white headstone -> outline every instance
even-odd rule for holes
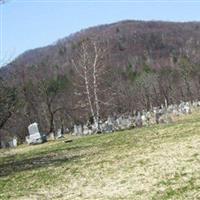
[[[92,134],[92,130],[87,127],[89,126],[85,125],[83,127],[83,134],[86,135],[91,135]]]
[[[56,137],[58,138],[62,138],[63,137],[62,132],[62,130],[60,129],[58,129]]]
[[[41,134],[39,133],[38,124],[36,123],[34,123],[28,126],[29,135],[30,136],[26,137],[26,142],[27,140],[28,144],[41,143],[42,143]]]
[[[17,138],[15,136],[13,139],[13,147],[17,147]]]
[[[82,125],[74,125],[74,134],[77,135],[82,135],[83,133]]]
[[[49,140],[55,140],[55,137],[53,132],[49,133]]]
[[[141,118],[142,122],[142,123],[145,127],[147,124],[147,119],[145,114],[142,114]]]
[[[36,133],[39,133],[38,124],[36,123],[34,123],[28,126],[29,134],[30,135],[32,135]]]
[[[141,113],[139,111],[136,116],[135,121],[136,127],[142,127],[143,124],[142,123]]]

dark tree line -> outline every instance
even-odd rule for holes
[[[152,107],[162,105],[166,100],[168,104],[173,104],[180,103],[180,101],[192,101],[200,99],[200,69],[198,64],[194,64],[184,57],[179,59],[178,66],[176,67],[166,67],[155,69],[152,66],[144,65],[143,70],[138,72],[130,70],[132,66],[128,66],[126,72],[122,72],[117,74],[120,83],[120,87],[118,87],[119,101],[125,112],[129,112],[130,110],[145,109],[149,110]]]
[[[0,129],[4,129],[3,128],[7,122],[11,117],[16,110],[17,104],[17,93],[16,88],[14,88],[6,86],[5,82],[0,77]]]

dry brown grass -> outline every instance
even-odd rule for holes
[[[0,198],[5,199],[71,199],[79,200],[84,199],[92,200],[117,199],[135,200],[158,199],[200,199],[200,112],[195,114],[180,118],[175,124],[154,126],[148,128],[144,128],[104,135],[90,136],[72,140],[74,142],[66,144],[62,140],[58,141],[36,146],[22,146],[14,150],[0,153],[0,192],[1,190]]]

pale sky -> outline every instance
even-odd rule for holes
[[[0,23],[0,47],[0,61],[3,62],[6,60],[12,59],[27,50],[43,46],[54,43],[57,40],[82,29],[101,24],[106,24],[123,20],[152,20],[175,21],[200,21],[200,0],[191,1],[177,0],[140,0],[106,0],[37,0],[9,0],[8,2],[0,6],[0,14],[1,18]]]

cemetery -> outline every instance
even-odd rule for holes
[[[172,123],[174,118],[179,116],[191,114],[193,110],[197,109],[200,105],[200,101],[193,102],[182,102],[178,105],[173,105],[156,107],[152,108],[149,112],[144,110],[135,112],[133,115],[120,115],[116,117],[108,116],[107,120],[103,121],[100,120],[99,125],[99,131],[96,124],[92,124],[86,123],[85,125],[79,124],[74,124],[72,135],[75,136],[81,136],[92,135],[97,133],[110,133],[118,131],[127,130],[134,128],[146,127],[151,126],[154,124],[167,124]],[[26,143],[30,145],[37,144],[41,144],[45,142],[64,138],[64,132],[61,128],[56,131],[58,132],[48,134],[39,132],[38,124],[36,122],[29,125],[28,130],[28,135],[26,138]],[[17,145],[17,137],[8,139],[1,141],[1,148],[16,147]],[[67,132],[69,132],[67,127]]]
[[[166,107],[166,106],[161,105],[160,107],[155,107],[151,109],[153,110],[148,111],[142,110],[144,111],[138,111],[133,115],[121,115],[117,117],[115,117],[109,116],[106,121],[101,121],[99,122],[100,130],[101,133],[110,133],[112,132],[126,130],[134,128],[138,128],[144,126],[150,126],[150,125],[163,123],[168,124],[173,122],[173,118],[187,114],[191,114],[193,109],[194,111],[200,104],[199,100],[195,102],[191,103],[192,102],[182,102],[178,105],[170,105]],[[74,130],[72,134],[76,136],[89,135],[98,133],[97,132],[97,124],[96,126],[86,125],[82,125],[78,124],[80,125],[74,125]],[[91,127],[93,128],[88,128]]]
[[[170,105],[167,107],[163,106],[151,108],[153,109],[149,111],[144,111],[146,110],[135,112],[135,114],[133,115],[121,115],[117,117],[114,117],[110,116],[104,121],[100,121],[99,124],[101,133],[111,133],[116,131],[129,130],[127,129],[137,128],[145,126],[150,126],[150,125],[163,123],[168,124],[173,122],[173,118],[187,114],[191,114],[193,109],[194,110],[200,105],[199,101],[191,103],[189,102],[182,102],[178,105]],[[80,136],[87,135],[96,134],[97,130],[97,126],[86,125],[82,125],[78,124],[80,125],[74,125],[74,130],[72,134],[76,136]]]
[[[135,128],[127,129],[134,119],[130,117],[118,117],[115,121],[110,116],[107,121],[101,124],[105,134],[93,134],[85,126],[83,130],[80,126],[75,127],[76,134],[81,136],[68,134],[58,140],[56,135],[53,141],[44,143],[39,145],[20,145],[16,148],[10,148],[10,150],[0,150],[0,192],[1,190],[0,199],[57,199],[127,199],[169,199],[173,193],[174,199],[187,199],[188,194],[194,200],[198,195],[199,181],[199,158],[200,139],[199,141],[200,123],[200,111],[196,103],[191,106],[192,114],[183,107],[187,104],[179,106],[171,106],[167,108],[168,112],[179,117],[173,118],[173,123],[163,123],[168,117],[159,116],[158,125],[155,118],[148,121],[148,117],[154,113],[143,113],[137,115],[139,128]],[[29,126],[29,138],[27,138],[30,143],[41,142],[41,134],[38,127],[35,123]],[[123,131],[116,131],[110,134],[113,129]],[[142,127],[140,120],[141,115]],[[105,131],[109,131],[108,135]],[[8,180],[10,184],[6,184]]]
[[[0,0],[0,41],[0,200],[200,200],[200,28],[198,0],[182,2],[177,0],[166,0],[162,3],[158,0],[141,1],[135,0],[120,1],[92,0],[78,1],[64,0],[29,0]]]

